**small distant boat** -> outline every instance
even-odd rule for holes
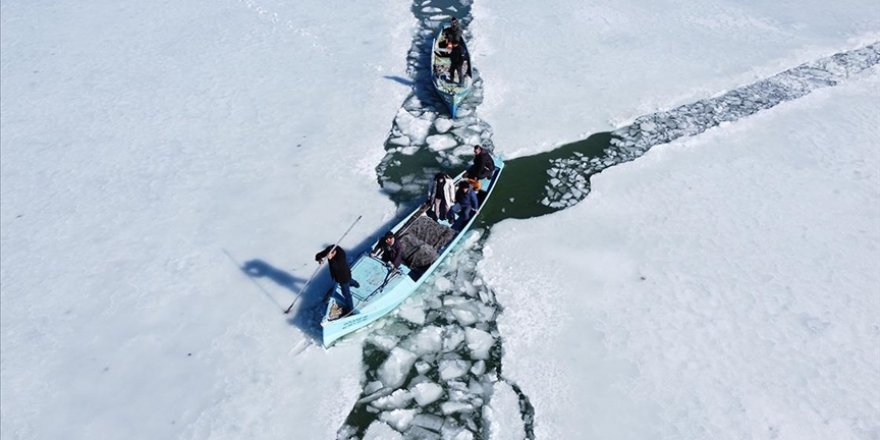
[[[451,62],[449,57],[437,56],[448,51],[440,46],[445,40],[444,31],[449,25],[443,25],[434,40],[432,47],[431,59],[432,71],[432,78],[434,86],[440,96],[449,107],[452,118],[455,118],[462,102],[470,94],[473,83],[471,75],[465,75],[461,84],[452,81],[450,69]],[[467,72],[471,71],[471,64],[470,56],[466,55],[462,71]],[[465,54],[469,53],[463,37],[461,43],[463,46]]]
[[[420,207],[392,229],[404,255],[404,260],[397,272],[393,271],[380,259],[373,256],[369,250],[360,256],[352,266],[352,278],[358,281],[360,286],[351,288],[355,312],[334,320],[329,320],[333,300],[329,301],[325,309],[322,321],[324,346],[328,347],[338,339],[363,327],[393,311],[421,285],[439,266],[459,242],[472,225],[478,215],[479,211],[458,231],[427,216],[425,207]],[[496,169],[491,177],[480,181],[480,209],[484,206],[499,180],[504,164],[500,159],[494,158]],[[416,268],[417,259],[423,259],[426,254],[435,259],[429,264]],[[456,183],[463,178],[463,173],[455,178]],[[341,295],[338,284],[334,289]]]

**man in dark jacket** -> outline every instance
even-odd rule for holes
[[[396,240],[395,234],[389,230],[383,237],[378,244],[373,253],[374,256],[381,254],[381,258],[383,262],[390,264],[392,268],[397,269],[403,261],[403,257],[400,245]]]
[[[339,284],[342,296],[341,298],[336,295],[336,290],[334,289],[335,306],[331,311],[330,319],[334,319],[352,312],[354,307],[350,287],[359,287],[359,283],[353,279],[346,255],[345,251],[340,247],[333,245],[316,254],[315,259],[319,265],[323,264],[325,258],[329,259],[329,269],[332,279]]]
[[[449,45],[450,49],[450,82],[457,82],[457,84],[462,84],[463,80],[463,74],[462,70],[465,57],[463,49],[463,44],[459,41],[450,41]]]
[[[445,31],[448,37],[451,37],[451,40],[460,43],[462,40],[462,31],[459,22],[457,18],[453,17],[450,21],[450,27],[446,28]]]
[[[485,179],[491,177],[495,169],[494,160],[488,152],[482,149],[481,145],[474,145],[474,154],[473,165],[467,170],[467,176],[476,179]]]

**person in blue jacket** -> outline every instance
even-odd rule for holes
[[[456,202],[450,210],[456,216],[452,228],[458,230],[462,230],[469,220],[477,213],[479,206],[479,201],[476,194],[472,189],[470,182],[464,180],[458,184],[458,189],[456,193]]]

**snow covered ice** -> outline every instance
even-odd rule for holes
[[[880,22],[871,2],[736,3],[564,2],[485,1],[347,4],[255,1],[143,3],[99,2],[4,2],[0,22],[0,204],[0,382],[0,437],[13,439],[174,438],[344,439],[671,438],[873,439],[880,432],[878,399],[878,205],[878,75],[875,58]],[[544,217],[488,224],[490,234],[472,234],[442,271],[397,313],[325,351],[315,346],[313,312],[321,298],[303,297],[289,320],[281,315],[314,271],[313,253],[334,240],[360,214],[365,218],[342,246],[353,247],[422,193],[433,171],[463,168],[477,142],[508,160],[545,152],[600,132],[616,133],[607,156],[554,158],[543,204],[562,211]],[[424,63],[423,44],[451,13],[465,18],[479,86],[458,119],[449,119],[417,80]],[[323,271],[313,287],[330,287]],[[354,414],[363,425],[347,425]]]

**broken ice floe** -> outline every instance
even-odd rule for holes
[[[458,143],[455,138],[451,135],[445,134],[437,134],[428,136],[427,135],[426,141],[430,149],[434,151],[442,151],[456,146]]]
[[[416,402],[420,406],[426,406],[438,400],[443,395],[443,388],[438,384],[430,382],[424,382],[412,386],[411,393]]]
[[[409,371],[417,359],[417,355],[409,351],[399,347],[395,347],[391,352],[389,356],[380,367],[378,373],[381,381],[386,387],[395,388],[402,385]]]
[[[880,42],[860,48],[812,61],[726,93],[672,109],[639,117],[629,125],[613,131],[609,147],[604,150],[602,158],[595,157],[591,158],[575,153],[570,157],[553,159],[547,171],[551,179],[545,189],[541,204],[554,209],[562,209],[573,205],[584,199],[589,193],[588,177],[608,167],[640,157],[653,146],[670,142],[681,137],[697,135],[711,128],[743,118],[785,102],[799,98],[817,89],[836,85],[857,74],[880,64]]]

